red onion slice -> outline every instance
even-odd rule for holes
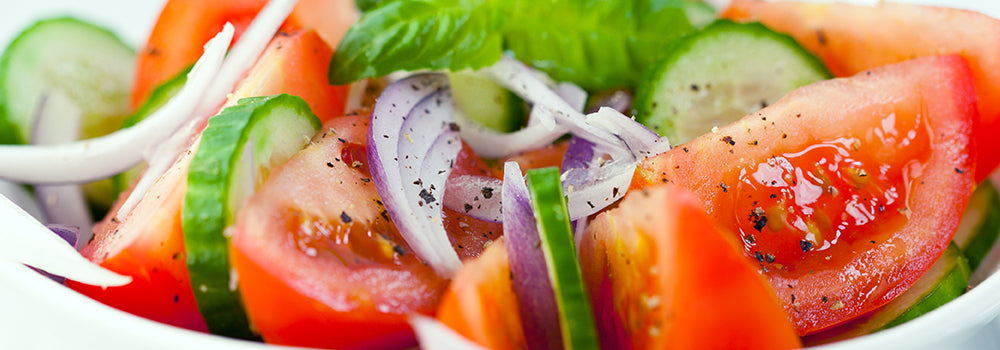
[[[56,144],[76,141],[80,132],[83,117],[80,109],[72,100],[57,90],[44,95],[32,128],[31,143],[37,145]],[[68,184],[66,185],[41,185],[35,186],[35,195],[45,215],[47,223],[69,225],[77,228],[76,235],[82,235],[84,239],[79,242],[86,242],[92,236],[91,227],[93,223],[93,219],[83,191],[79,185]],[[73,244],[78,241],[74,235]]]
[[[445,190],[448,168],[442,176],[424,180],[420,174],[423,157],[428,154],[438,136],[452,129],[453,117],[453,102],[445,92],[448,86],[447,77],[439,74],[424,74],[414,76],[395,82],[385,89],[375,105],[368,135],[367,156],[373,182],[390,216],[404,238],[418,256],[442,276],[451,277],[461,266],[461,262],[451,245],[441,220],[426,219],[420,206],[437,200],[437,196],[431,201],[427,196],[437,189]],[[425,196],[421,198],[422,190]]]
[[[455,121],[459,126],[461,135],[466,142],[479,156],[487,158],[502,158],[528,150],[541,148],[550,144],[557,139],[568,132],[568,128],[558,125],[552,128],[536,123],[511,133],[501,133],[483,126],[469,119],[457,110]]]
[[[0,230],[0,240],[6,243],[0,245],[0,260],[23,264],[40,269],[52,274],[65,277],[82,283],[101,286],[120,286],[130,282],[132,277],[119,275],[95,264],[84,258],[63,239],[46,227],[4,196],[0,196],[0,222],[4,222],[4,228]]]
[[[561,348],[563,343],[555,295],[543,251],[540,247],[540,238],[526,183],[519,166],[516,162],[510,161],[504,164],[504,176],[502,192],[504,200],[502,204],[504,234],[512,277],[512,285],[517,298],[525,339],[529,349],[554,349]]]
[[[450,328],[433,318],[417,314],[410,316],[409,321],[415,332],[419,342],[420,348],[426,350],[485,350],[485,348],[467,339]]]
[[[64,144],[38,146],[0,145],[0,164],[18,164],[18,167],[0,167],[0,177],[20,182],[38,184],[79,183],[102,179],[125,170],[139,163],[143,158],[143,152],[154,147],[167,138],[182,125],[208,87],[219,68],[234,31],[232,25],[227,25],[218,35],[205,45],[205,53],[194,66],[184,87],[161,108],[137,125],[101,137]]]
[[[72,226],[50,224],[46,226],[54,233],[61,238],[68,244],[71,246],[75,246],[79,244],[80,240],[79,239],[80,232],[78,227]],[[64,283],[66,278],[48,273],[43,270],[31,267],[32,269],[60,284]]]
[[[501,206],[502,200],[502,181],[491,177],[474,175],[464,175],[451,178],[447,181],[444,202],[445,207],[451,210],[466,214],[477,219],[494,222],[502,222]]]

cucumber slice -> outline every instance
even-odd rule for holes
[[[191,67],[189,67],[163,84],[154,89],[142,106],[122,122],[122,129],[136,125],[161,107],[181,89],[186,82],[187,75],[190,71]],[[116,198],[141,176],[145,165],[141,164],[112,177],[112,186],[113,198]]]
[[[273,96],[242,99],[234,106],[211,118],[189,167],[182,219],[187,260],[191,283],[199,309],[206,321],[210,332],[237,338],[256,338],[251,330],[238,293],[235,289],[235,280],[231,280],[226,238],[224,231],[233,221],[235,215],[245,201],[276,167],[285,162],[301,149],[321,127],[319,119],[313,114],[305,101],[299,97],[283,94]]]
[[[971,271],[976,271],[983,260],[994,246],[1000,233],[1000,196],[991,181],[987,180],[979,184],[970,198],[956,233],[953,238],[954,243],[960,248],[968,260]]]
[[[484,126],[500,132],[513,132],[525,126],[527,109],[526,104],[521,98],[488,78],[469,72],[448,73],[456,106],[472,120]]]
[[[657,63],[638,87],[633,107],[637,120],[658,133],[668,137],[673,144],[684,143],[711,130],[715,126],[727,125],[774,102],[795,88],[832,77],[824,65],[789,36],[777,33],[758,23],[742,24],[721,20],[674,42],[666,58]]]
[[[889,303],[862,318],[828,331],[809,336],[804,339],[807,345],[814,345],[847,339],[871,333],[899,325],[931,311],[962,295],[966,291],[971,273],[967,260],[959,248],[955,244],[951,244],[938,261],[926,272],[924,276],[905,292]]]
[[[570,223],[558,168],[547,168],[528,170],[526,175],[532,206],[537,223],[541,246],[544,254],[559,313],[561,330],[565,349],[598,349],[599,345],[593,313],[583,282],[581,269],[576,254],[575,242]]]
[[[130,112],[129,97],[133,80],[135,52],[115,35],[107,30],[74,18],[57,18],[39,21],[25,30],[9,45],[0,58],[0,143],[23,143],[28,140],[40,101],[49,91],[57,90],[66,96],[82,110],[83,118],[80,139],[91,138],[118,130],[122,121]]]

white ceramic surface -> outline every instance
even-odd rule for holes
[[[249,349],[276,348],[261,344],[226,339],[163,325],[112,309],[56,284],[21,265],[0,261],[0,349],[98,348],[103,349],[178,349],[201,348],[226,349]],[[1000,276],[994,276],[952,303],[904,325],[873,335],[831,345],[823,349],[1000,349]],[[26,1],[7,1],[0,13],[0,45],[6,45],[20,29],[41,17],[71,14],[102,24],[122,36],[125,41],[135,46],[144,40],[161,5],[161,0],[30,0]],[[906,2],[927,3],[978,10],[1000,19],[1000,2],[993,0],[911,0]],[[875,0],[852,0],[851,2],[873,3]]]

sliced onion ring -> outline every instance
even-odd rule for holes
[[[447,182],[444,203],[446,208],[484,221],[502,222],[501,208],[502,198],[502,181],[491,177],[474,175],[463,175],[450,178]]]
[[[41,185],[35,186],[35,196],[45,214],[46,222],[50,224],[59,224],[72,226],[77,228],[76,236],[82,236],[83,240],[78,240],[74,236],[73,243],[79,247],[92,236],[91,227],[94,221],[81,186],[73,184],[63,185]],[[44,95],[32,128],[31,137],[31,143],[37,145],[67,143],[78,140],[83,119],[83,113],[73,101],[58,90],[54,90]]]
[[[415,314],[410,316],[409,321],[415,332],[419,342],[421,349],[428,350],[485,350],[485,348],[467,339],[437,320],[423,315]]]
[[[144,151],[155,146],[167,138],[182,125],[208,87],[219,68],[234,31],[232,25],[226,25],[223,31],[205,45],[205,53],[194,66],[184,87],[161,108],[137,125],[101,137],[64,144],[38,146],[0,145],[0,164],[19,164],[15,167],[0,167],[0,178],[35,184],[81,183],[102,179],[123,171],[142,161]]]
[[[417,255],[440,275],[450,278],[461,266],[461,260],[452,248],[442,221],[420,207],[427,205],[440,204],[450,169],[439,169],[443,173],[428,179],[422,178],[421,171],[424,157],[436,151],[433,146],[440,135],[453,131],[453,106],[446,76],[438,74],[423,74],[413,76],[393,83],[385,89],[375,105],[368,134],[367,155],[373,183],[386,208],[401,234]],[[454,160],[457,153],[448,158]],[[442,195],[434,195],[438,189]]]

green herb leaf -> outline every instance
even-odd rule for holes
[[[365,13],[361,18],[348,32],[338,48],[330,64],[329,79],[332,84],[343,84],[364,78],[382,76],[398,70],[445,69],[456,71],[468,68],[480,68],[498,61],[502,53],[500,29],[500,18],[484,0],[412,0],[390,2]]]
[[[615,1],[589,0],[562,1],[558,0],[537,0],[532,2],[521,1],[522,5],[512,9],[514,18],[505,29],[504,38],[505,48],[511,50],[519,60],[546,72],[556,80],[573,82],[586,89],[599,89],[634,86],[646,68],[666,54],[665,50],[674,39],[695,29],[689,17],[703,21],[705,11],[711,18],[715,13],[703,4],[682,0],[637,0]]]

